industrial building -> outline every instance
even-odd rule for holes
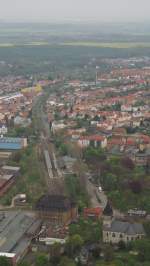
[[[41,227],[41,221],[36,219],[38,218],[32,215],[34,214],[20,211],[8,211],[2,212],[1,210],[0,215],[0,256],[5,256],[12,261],[12,265],[16,265],[17,262],[24,257],[24,256],[28,251],[32,240],[36,235],[39,231]]]
[[[0,168],[0,197],[3,196],[14,183],[16,178],[19,174],[20,170],[20,167],[17,167],[9,166],[6,165]]]
[[[76,220],[77,218],[78,213],[77,211],[77,207],[74,201],[73,201],[67,197],[62,195],[43,195],[39,200],[36,205],[36,209],[40,218],[45,219],[46,219],[52,224],[63,225],[68,224],[72,221]]]
[[[1,137],[0,140],[0,150],[19,150],[23,148],[27,147],[27,139],[25,138],[21,138],[5,137]]]

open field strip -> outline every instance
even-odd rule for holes
[[[150,48],[150,42],[118,42],[112,42],[108,43],[100,42],[82,42],[76,41],[78,42],[71,42],[57,43],[56,46],[60,46],[84,47],[88,47],[103,48],[120,49],[124,49],[141,48]],[[55,45],[48,42],[37,41],[37,42],[18,43],[0,43],[0,48],[18,47],[33,46],[51,46]]]
[[[107,48],[120,48],[124,49],[129,48],[150,48],[150,42],[113,42],[109,43],[99,42],[67,42],[65,43],[61,43],[61,45],[72,46],[83,46],[90,47]]]

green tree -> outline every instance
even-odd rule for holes
[[[9,261],[6,257],[2,257],[1,255],[0,260],[0,266],[11,266],[10,262]]]
[[[107,263],[103,262],[98,262],[97,261],[96,266],[120,266],[115,263],[111,262],[108,264],[108,261]],[[124,265],[123,264],[123,266],[124,266]]]
[[[100,180],[101,180],[103,184],[105,189],[108,190],[113,191],[111,190],[115,190],[117,189],[118,181],[117,176],[111,173],[106,174],[108,175],[102,176]]]
[[[72,236],[68,239],[67,244],[67,248],[69,252],[69,256],[70,254],[71,256],[76,252],[80,250],[84,242],[81,236],[77,234],[76,234]]]
[[[64,156],[68,154],[68,148],[66,144],[62,143],[59,147],[59,150],[62,156],[63,155]]]
[[[101,222],[99,222],[93,221],[89,219],[89,220],[80,219],[78,223],[70,225],[70,235],[72,236],[77,234],[81,236],[85,243],[94,243],[99,242],[100,239],[102,239],[102,226]]]
[[[60,266],[75,266],[76,265],[73,260],[72,260],[67,257],[63,257],[60,262],[59,265]]]
[[[144,223],[144,228],[147,236],[150,237],[150,222],[149,221]]]
[[[114,256],[113,248],[109,245],[105,247],[104,250],[104,257],[105,261],[108,261],[109,262],[113,260]]]
[[[89,164],[97,176],[99,177],[101,176],[102,166],[103,162],[106,160],[106,156],[104,152],[101,148],[96,148],[90,147],[86,149],[84,153],[84,157],[87,163],[88,164]]]
[[[61,252],[61,246],[63,246],[59,243],[54,243],[51,248],[50,251],[50,258],[51,256],[50,261],[54,264],[58,264],[60,260]]]
[[[17,266],[30,266],[30,264],[28,262],[24,261],[22,263],[21,261],[18,265],[17,263]]]
[[[40,254],[42,255],[38,255],[36,259],[36,266],[48,266],[48,259],[46,255],[44,254]]]
[[[150,261],[150,240],[148,239],[143,239],[135,241],[134,246],[134,248],[138,251],[139,255],[140,262],[141,261]]]

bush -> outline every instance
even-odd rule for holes
[[[141,193],[142,189],[142,185],[140,181],[132,181],[129,183],[130,189],[131,187],[132,192],[137,194]]]
[[[133,170],[135,166],[132,160],[128,157],[125,157],[121,159],[121,162],[122,166],[128,169]]]

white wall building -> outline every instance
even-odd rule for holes
[[[109,221],[107,218],[106,222],[104,219],[103,226],[103,242],[106,243],[118,244],[121,240],[122,241],[126,243],[134,240],[143,238],[145,236],[145,232],[142,224],[136,223],[131,223],[117,220],[109,218],[111,219]]]

